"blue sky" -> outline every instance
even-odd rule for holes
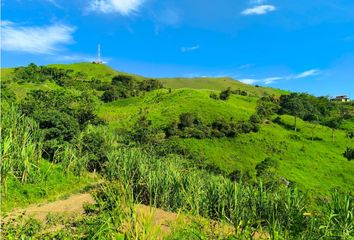
[[[39,64],[80,62],[96,60],[97,43],[101,44],[103,60],[112,67],[119,70],[151,77],[162,77],[229,76],[249,84],[256,84],[322,95],[335,95],[346,94],[354,98],[354,0],[348,0],[202,0],[20,0],[2,0],[1,44],[2,66],[7,67],[26,65],[31,62]]]

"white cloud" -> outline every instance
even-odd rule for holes
[[[265,79],[261,81],[265,84],[270,84],[275,82],[276,81],[281,80],[284,78],[282,77],[267,77],[269,78],[265,78]]]
[[[261,15],[266,14],[268,13],[276,10],[276,7],[272,5],[258,5],[260,6],[251,7],[253,8],[248,8],[242,11],[241,14],[244,15]]]
[[[127,16],[131,14],[136,13],[141,5],[143,4],[144,0],[90,0],[89,6],[88,7],[88,11],[92,11],[104,13],[118,13],[122,15]]]
[[[250,4],[255,5],[263,4],[264,3],[268,1],[266,0],[250,0]]]
[[[239,81],[243,83],[251,85],[256,83],[259,82],[260,82],[260,80],[254,79],[240,79]]]
[[[296,79],[304,78],[317,75],[321,72],[317,69],[313,69],[311,70],[305,71],[299,74],[298,74],[295,76],[293,77]]]
[[[58,8],[64,8],[59,4],[57,4],[59,3],[55,0],[44,0],[46,1],[54,6]]]
[[[11,22],[7,21],[1,22],[2,39],[1,44],[1,48],[6,51],[10,51],[23,52],[34,54],[52,54],[60,49],[63,45],[72,43],[73,39],[72,35],[76,28],[61,24],[54,24],[46,26],[21,26]]]
[[[312,76],[320,75],[321,71],[317,69],[313,69],[311,70],[305,71],[301,73],[294,75],[282,76],[270,77],[258,79],[241,79],[240,81],[247,84],[253,84],[258,83],[267,84],[271,84],[281,80],[290,80],[306,78]]]
[[[237,68],[241,70],[244,69],[250,68],[254,66],[254,64],[243,64],[245,65],[241,65]]]
[[[198,45],[194,45],[196,46],[188,47],[181,47],[181,51],[184,52],[194,51],[200,48],[200,46]]]
[[[73,54],[69,55],[55,55],[55,57],[50,59],[54,59],[54,61],[67,62],[92,62],[97,61],[97,56],[92,56],[81,54]],[[108,62],[112,59],[108,58],[101,58],[101,62],[105,64],[110,63]]]

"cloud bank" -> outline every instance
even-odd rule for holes
[[[248,8],[242,11],[241,14],[244,15],[263,15],[272,12],[276,10],[276,7],[273,5],[260,5],[250,8]]]
[[[33,54],[52,54],[59,50],[64,45],[69,44],[73,42],[73,35],[75,28],[67,25],[61,24],[54,24],[46,26],[23,26],[7,21],[2,21],[1,24],[2,37],[1,46],[4,51],[23,52]]]
[[[89,3],[87,10],[90,11],[104,13],[118,13],[124,16],[127,16],[136,13],[144,2],[144,0],[91,0]]]
[[[319,75],[321,72],[320,70],[316,69],[311,69],[294,75],[282,76],[269,77],[262,79],[254,79],[252,78],[240,79],[240,81],[246,84],[254,84],[258,83],[263,84],[271,84],[277,81],[283,80],[287,80],[300,79],[307,78],[313,76]]]
[[[184,52],[182,53],[187,52],[194,51],[199,49],[201,47],[198,45],[194,45],[196,46],[188,47],[181,47],[181,52]]]

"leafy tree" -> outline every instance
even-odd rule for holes
[[[335,130],[339,128],[342,122],[342,118],[338,117],[335,117],[331,118],[325,121],[323,124],[328,127],[332,129],[332,142],[334,142],[335,138]]]
[[[136,85],[136,81],[132,76],[126,75],[117,75],[112,78],[112,85],[116,85],[117,86],[121,85],[129,87],[131,89],[133,89]]]
[[[32,116],[38,123],[42,133],[44,137],[44,154],[43,156],[51,160],[53,159],[55,151],[63,144],[66,142],[70,142],[76,137],[80,130],[79,125],[76,119],[69,115],[65,113],[53,110],[46,111],[42,110],[43,111],[38,111]]]
[[[139,85],[139,90],[144,91],[151,91],[163,88],[163,84],[159,81],[155,79],[146,79],[148,80],[141,81]]]
[[[88,132],[90,133],[85,133],[82,138],[82,146],[83,144],[82,150],[84,154],[87,154],[88,161],[87,164],[87,169],[92,172],[93,171],[102,171],[107,160],[106,152],[107,152],[109,148],[106,143],[105,139],[103,135],[96,132]]]
[[[281,101],[282,111],[286,113],[290,114],[294,116],[294,130],[297,131],[297,118],[300,117],[304,116],[305,110],[303,103],[296,93],[292,93],[294,94],[286,95],[281,97]]]
[[[274,99],[270,96],[266,97],[262,97],[258,102],[257,109],[257,114],[262,120],[267,119],[269,119],[279,108],[275,99]]]
[[[152,121],[148,119],[148,111],[145,109],[141,109],[139,113],[139,116],[137,121],[131,133],[132,140],[140,144],[157,144],[162,142],[165,137],[165,134],[161,131],[157,129],[152,126]]]

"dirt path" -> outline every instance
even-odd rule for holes
[[[81,194],[76,194],[72,195],[66,199],[42,204],[32,205],[26,208],[22,209],[16,209],[10,213],[2,219],[5,222],[15,218],[21,215],[25,217],[30,217],[45,222],[48,214],[59,215],[63,215],[67,217],[76,216],[76,217],[84,214],[84,204],[94,204],[95,200],[90,193],[83,193]],[[152,217],[152,225],[160,227],[162,231],[169,232],[169,222],[176,221],[178,214],[161,210],[161,209],[152,208],[148,206],[142,205],[138,204],[140,205],[136,205],[136,212],[139,217]]]
[[[27,217],[32,217],[36,219],[41,221],[45,221],[48,214],[52,213],[53,214],[62,214],[70,216],[74,215],[83,214],[84,212],[83,207],[85,203],[93,204],[95,201],[92,196],[88,193],[84,193],[82,194],[75,194],[66,199],[37,205],[32,205],[26,208],[22,209],[16,209],[10,213],[4,219],[4,221],[15,218],[20,215],[23,215]]]
[[[2,221],[8,221],[22,215],[25,217],[31,217],[44,222],[46,221],[48,214],[61,215],[69,218],[72,217],[76,218],[82,216],[84,213],[84,206],[86,203],[93,204],[96,202],[90,193],[73,194],[66,199],[42,204],[32,205],[23,209],[16,209],[7,215]],[[149,207],[149,206],[139,204],[135,206],[136,213],[139,219],[151,219],[151,222],[154,228],[158,228],[161,234],[160,239],[167,235],[171,232],[171,226],[177,221],[189,222],[190,221],[189,217],[170,212],[165,211],[161,209]],[[254,235],[254,239],[269,239],[267,234],[258,234]],[[224,232],[232,232],[232,227],[225,225],[220,225]]]

